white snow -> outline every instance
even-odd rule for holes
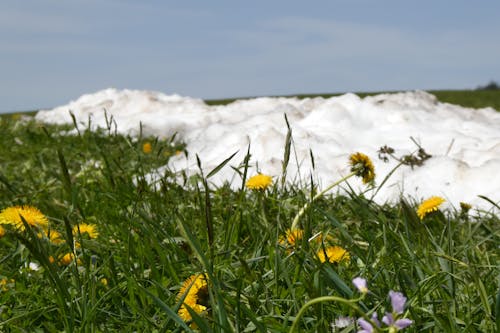
[[[87,126],[90,117],[92,128],[106,127],[106,119],[112,115],[119,133],[138,135],[141,123],[143,134],[167,138],[177,132],[177,138],[187,144],[188,158],[183,155],[173,158],[167,167],[174,171],[197,172],[195,155],[200,156],[205,174],[235,152],[239,152],[226,167],[209,180],[217,186],[228,180],[234,187],[241,186],[241,180],[230,166],[238,166],[243,160],[250,144],[250,175],[260,171],[278,179],[281,172],[287,128],[284,117],[286,113],[292,130],[293,147],[287,175],[289,181],[309,183],[310,174],[322,188],[349,172],[348,156],[358,151],[367,154],[374,162],[378,185],[397,164],[395,160],[386,163],[379,159],[377,152],[384,144],[394,148],[398,156],[414,152],[419,148],[412,138],[432,157],[419,167],[401,166],[389,179],[374,199],[380,203],[398,201],[401,194],[413,200],[421,200],[433,195],[445,197],[449,206],[458,207],[460,202],[466,202],[482,209],[493,209],[492,205],[477,195],[485,196],[498,203],[500,199],[500,113],[490,108],[474,109],[438,102],[434,96],[422,91],[378,95],[361,99],[356,95],[350,94],[329,98],[258,98],[239,100],[225,106],[209,106],[199,99],[148,91],[106,89],[93,94],[84,95],[64,106],[38,112],[35,119],[49,123],[72,123],[71,111],[79,123]],[[349,184],[359,192],[366,188],[359,179],[350,179]],[[314,156],[316,169],[312,169],[310,150]],[[164,173],[161,169],[150,178]]]

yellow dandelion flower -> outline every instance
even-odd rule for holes
[[[6,278],[2,278],[1,280],[0,278],[0,289],[3,291],[7,291],[10,289],[14,287],[15,281],[14,279],[10,279],[10,280]]]
[[[323,263],[327,261],[332,263],[349,262],[350,260],[350,255],[346,250],[339,246],[330,246],[325,248],[320,249],[317,253],[319,260]]]
[[[6,231],[4,227],[0,225],[0,238],[4,237],[6,233]]]
[[[264,190],[272,184],[272,177],[264,174],[257,174],[249,179],[246,183],[246,187],[253,190]]]
[[[87,234],[89,238],[94,239],[98,237],[99,233],[97,229],[97,226],[93,224],[82,223],[73,227],[72,234],[73,232],[73,236],[80,234],[82,235]]]
[[[328,233],[326,235],[322,232],[314,236],[313,237],[313,238],[309,240],[310,242],[313,241],[318,244],[335,243],[336,241],[334,237]]]
[[[422,202],[419,206],[417,210],[417,214],[422,221],[426,215],[433,212],[438,210],[439,206],[446,201],[442,198],[437,196],[433,196],[428,199]]]
[[[48,259],[51,264],[52,264],[56,261],[55,260],[53,256],[49,256]]]
[[[109,285],[108,284],[108,280],[105,278],[101,278],[100,281],[101,284],[105,286]]]
[[[46,228],[48,225],[48,220],[46,216],[38,209],[34,207],[30,206],[14,206],[3,209],[0,214],[0,224],[10,224],[15,226],[19,230],[25,231],[25,228],[22,219],[24,219],[29,226],[35,227]]]
[[[48,230],[42,233],[38,233],[38,237],[41,238],[47,237],[51,243],[55,245],[59,245],[65,242],[62,236],[58,231],[54,230]]]
[[[74,261],[75,257],[73,253],[67,253],[59,259],[59,263],[62,265],[67,266],[71,264]]]
[[[51,243],[55,245],[59,245],[65,242],[64,238],[62,236],[59,232],[55,230],[51,230],[48,237]]]
[[[351,172],[355,172],[357,177],[362,177],[363,183],[367,184],[373,181],[375,177],[375,173],[374,166],[372,162],[368,156],[362,153],[358,152],[357,153],[350,155]]]
[[[196,313],[201,314],[207,310],[208,302],[208,284],[206,278],[204,274],[195,274],[186,279],[179,291],[177,298],[178,301],[184,297],[183,303],[178,311],[178,315],[186,322],[191,321],[192,318],[187,308],[188,307],[195,311]]]
[[[286,246],[295,246],[298,241],[299,243],[303,236],[304,233],[302,229],[289,229],[285,232],[285,236],[280,237],[279,242],[281,245]]]
[[[148,154],[152,152],[152,146],[150,142],[147,142],[143,144],[142,149],[145,154]]]

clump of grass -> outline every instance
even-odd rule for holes
[[[10,207],[28,205],[35,207],[49,219],[49,229],[24,223],[24,231],[6,223],[0,241],[0,331],[58,331],[231,332],[320,332],[361,330],[358,318],[372,320],[372,313],[391,313],[390,292],[400,292],[407,297],[402,315],[413,322],[405,331],[492,332],[499,326],[498,274],[499,218],[491,211],[450,211],[430,210],[423,216],[416,215],[419,202],[402,201],[395,205],[378,205],[359,192],[333,196],[327,192],[316,195],[314,184],[303,186],[278,182],[280,174],[251,190],[244,185],[253,175],[247,174],[250,156],[241,161],[233,161],[231,156],[221,157],[220,169],[230,163],[240,165],[241,187],[234,191],[228,184],[215,188],[208,180],[219,168],[181,185],[170,173],[163,174],[159,186],[151,186],[145,176],[167,162],[170,157],[183,151],[183,145],[172,139],[127,137],[108,130],[93,132],[81,129],[75,136],[60,133],[71,128],[36,124],[31,120],[14,120],[2,117],[0,131],[4,134],[0,146],[0,210]],[[364,293],[350,281],[359,276],[368,281],[369,292]],[[334,247],[344,249],[346,253],[334,260]],[[203,276],[206,284],[194,284],[191,276]],[[97,235],[80,226],[96,226]],[[338,326],[339,318],[347,318],[345,327]],[[361,171],[353,166],[355,175]]]

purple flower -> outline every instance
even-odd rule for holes
[[[398,328],[399,329],[403,329],[411,325],[414,322],[411,320],[406,318],[402,318],[395,321],[394,326]]]
[[[375,312],[373,313],[371,318],[374,323],[379,327],[381,326],[380,321],[378,319],[378,314]]]
[[[390,313],[385,313],[387,314],[383,317],[382,322],[388,326],[393,327],[399,330],[403,329],[409,326],[413,323],[410,319],[405,318],[394,320],[393,315]]]
[[[355,286],[361,293],[366,294],[368,291],[366,279],[364,279],[360,277],[357,277],[353,279],[352,282]]]
[[[371,333],[373,332],[373,328],[371,324],[369,322],[362,318],[359,318],[357,322],[362,329],[363,330],[360,330],[356,333]]]
[[[358,325],[363,329],[359,331],[356,333],[372,333],[374,330],[373,326],[366,320],[362,318],[359,318],[357,322],[358,322]],[[375,311],[372,315],[371,320],[375,323],[377,327],[380,327],[380,323],[378,319],[377,314]]]
[[[393,291],[391,290],[389,294],[391,301],[393,312],[397,314],[402,314],[404,311],[404,307],[407,299],[406,298],[402,293]]]

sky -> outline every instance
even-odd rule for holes
[[[267,0],[239,1],[67,0],[5,0],[0,3],[0,113],[52,108],[76,99],[82,95],[108,88],[150,90],[205,99],[319,93],[430,89],[473,89],[492,80],[500,81],[500,34],[500,1],[429,0],[413,1],[370,1],[366,0],[324,1]]]

